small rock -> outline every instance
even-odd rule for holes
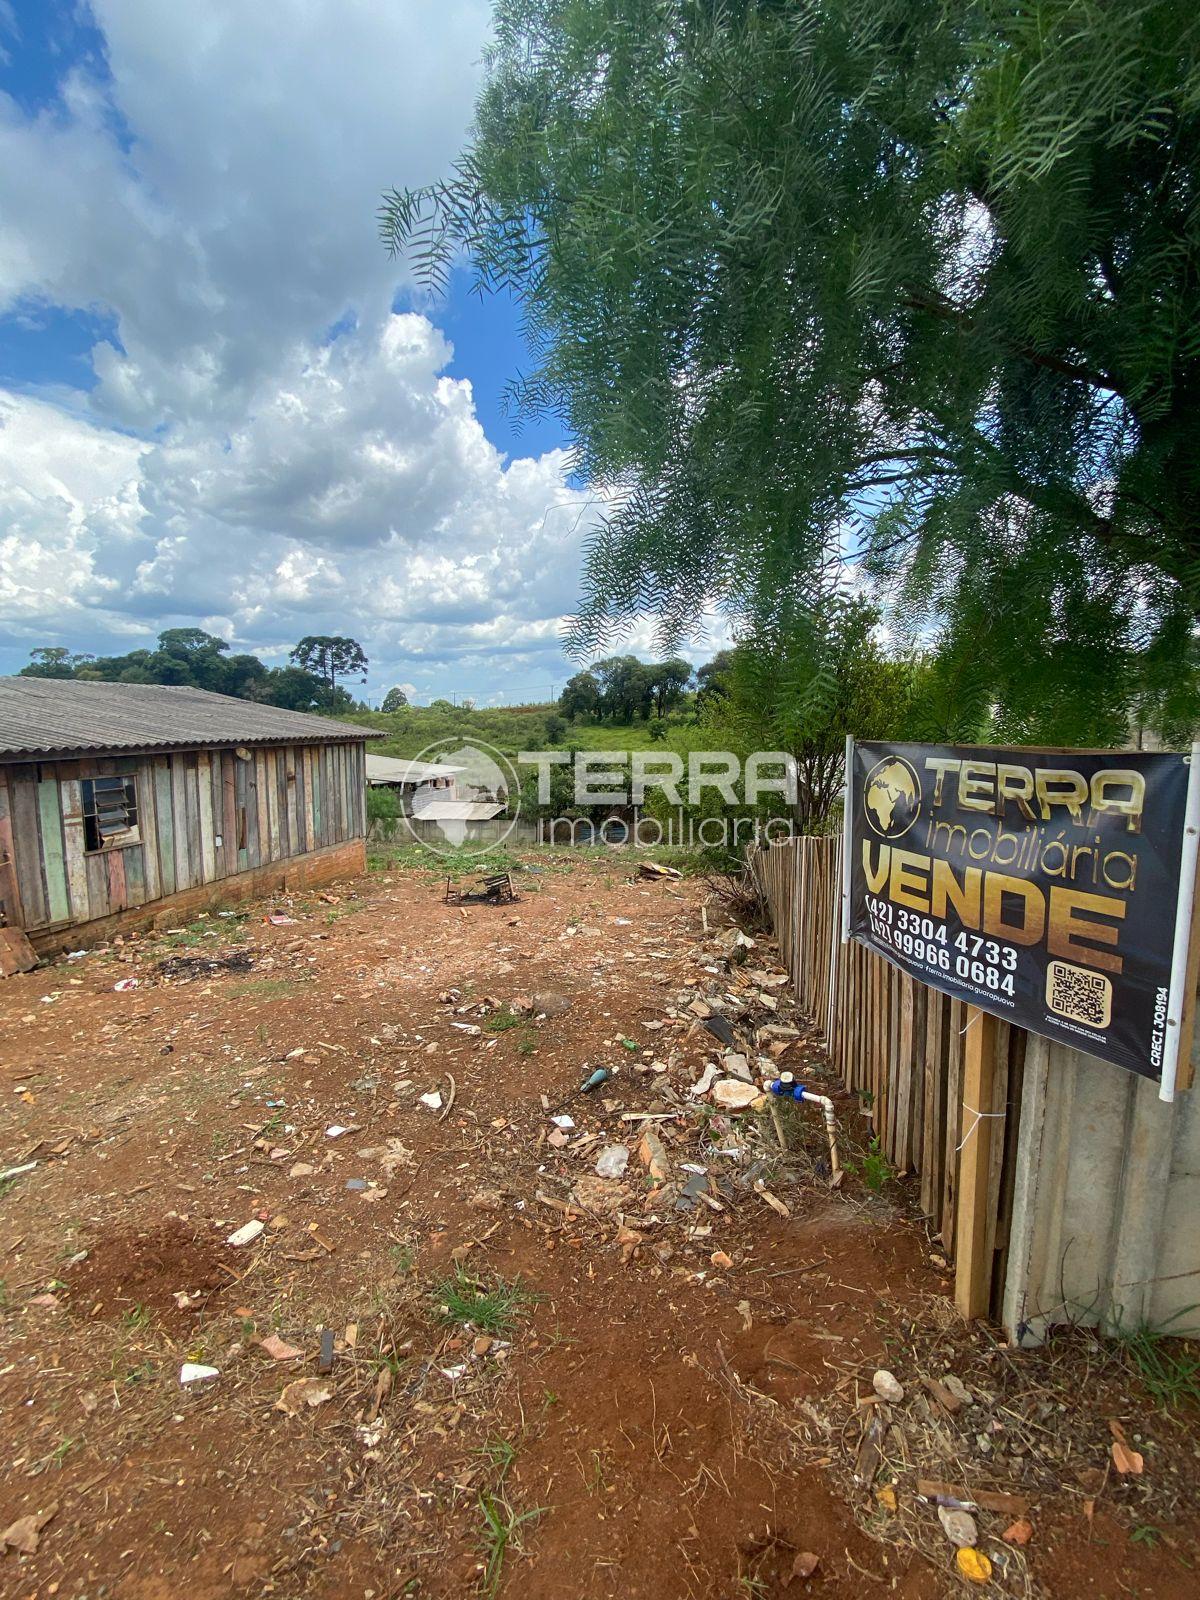
[[[944,1388],[957,1400],[963,1405],[970,1405],[974,1402],[971,1393],[957,1376],[951,1373],[943,1376],[941,1382]]]
[[[756,1085],[738,1078],[729,1077],[720,1080],[712,1086],[711,1097],[714,1102],[725,1109],[733,1110],[744,1109],[760,1098],[761,1092]]]
[[[874,1391],[879,1398],[892,1403],[898,1403],[903,1400],[905,1391],[903,1387],[891,1372],[886,1369],[879,1369],[873,1375],[872,1384]]]
[[[795,1556],[792,1564],[791,1577],[796,1578],[807,1579],[815,1573],[819,1565],[820,1558],[817,1554],[807,1551],[801,1551]]]
[[[570,999],[558,992],[550,991],[533,994],[532,1001],[534,1010],[548,1017],[557,1017],[565,1014],[571,1007],[572,1003]]]
[[[977,1525],[970,1513],[960,1510],[953,1510],[941,1505],[938,1509],[939,1520],[948,1539],[959,1548],[969,1548],[976,1544],[978,1537]]]

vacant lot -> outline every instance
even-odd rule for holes
[[[20,1546],[0,1559],[0,1592],[17,1597],[466,1596],[491,1590],[524,1598],[935,1595],[962,1584],[926,1478],[976,1498],[980,1541],[1000,1593],[1194,1594],[1196,1437],[1129,1377],[1129,1364],[1080,1333],[1042,1357],[1014,1357],[992,1332],[956,1323],[944,1267],[841,1096],[851,1174],[833,1193],[818,1124],[795,1116],[782,1157],[769,1119],[726,1114],[687,1091],[722,1049],[699,1013],[719,1009],[742,1049],[820,1074],[763,936],[729,963],[723,910],[701,882],[645,883],[625,859],[573,865],[543,856],[521,873],[515,906],[447,906],[436,874],[408,868],[145,939],[0,984],[0,1167],[36,1165],[6,1181],[0,1204],[0,1413],[9,1457],[0,1520]],[[1114,1472],[1110,1417],[1144,1461],[1141,1475]],[[886,1365],[903,1383],[903,1401],[880,1403],[871,1377]],[[622,1176],[595,1173],[607,1145],[631,1151]],[[620,1070],[586,1098],[578,1085],[601,1064]],[[1027,1546],[1001,1537],[1022,1521],[1033,1529]]]

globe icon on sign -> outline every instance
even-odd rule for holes
[[[864,795],[864,809],[870,827],[884,839],[895,840],[906,834],[916,821],[920,810],[921,796],[920,784],[912,766],[901,757],[889,757],[878,763],[868,775]]]

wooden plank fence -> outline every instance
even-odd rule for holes
[[[963,1137],[962,1090],[966,1005],[930,989],[856,941],[841,944],[841,836],[796,838],[767,847],[751,855],[751,866],[772,917],[783,965],[789,971],[802,1011],[819,1027],[830,1057],[846,1088],[858,1095],[879,1149],[892,1166],[919,1186],[919,1205],[948,1259],[955,1255],[961,1141]],[[992,1103],[978,1110],[1002,1115],[995,1125],[986,1210],[992,1313],[1000,1314],[1012,1208],[1026,1032],[1000,1020],[997,1024],[997,1058]]]

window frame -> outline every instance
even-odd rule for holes
[[[133,773],[87,776],[80,780],[81,814],[84,832],[84,856],[100,855],[142,843],[140,827],[141,814],[139,800],[137,775]],[[97,786],[102,786],[101,795],[113,795],[113,785],[120,785],[126,821],[126,825],[105,835],[100,824],[101,808],[115,811],[116,807],[100,808],[97,803]]]

